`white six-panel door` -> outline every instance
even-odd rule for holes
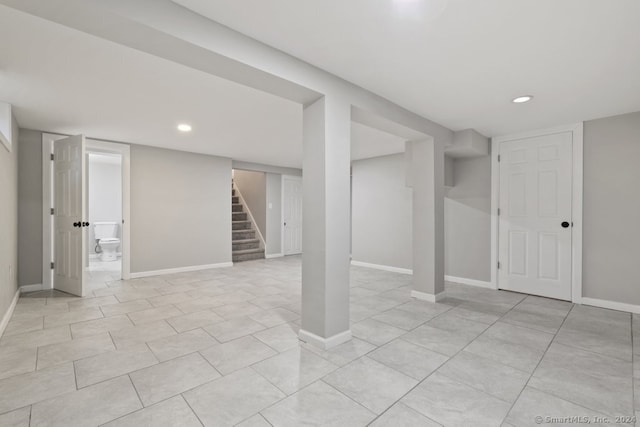
[[[298,254],[302,252],[302,179],[298,177],[283,176],[283,253],[286,255]]]
[[[503,289],[571,301],[571,286],[572,192],[572,132],[562,132],[554,134],[502,142],[499,147],[500,190],[499,197],[499,259],[500,266],[498,271],[499,287]]]
[[[84,268],[83,263],[86,245],[86,233],[87,227],[83,225],[86,217],[84,197],[85,193],[85,141],[84,136],[80,135],[54,141],[54,252],[54,288],[78,296],[84,296],[83,279]]]

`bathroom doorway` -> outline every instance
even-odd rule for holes
[[[87,270],[91,280],[102,281],[119,280],[122,276],[122,251],[121,247],[122,237],[122,155],[118,153],[110,153],[95,151],[87,149],[87,195],[86,199],[88,216],[90,225],[88,229],[87,248],[88,252],[87,256],[88,260]]]
[[[84,173],[77,175],[80,180],[72,182],[76,188],[83,188],[73,196],[79,198],[83,207],[82,219],[73,217],[73,221],[82,220],[81,237],[83,250],[79,251],[64,252],[56,257],[55,238],[58,227],[54,219],[59,210],[54,210],[54,202],[57,193],[54,176],[54,165],[58,161],[64,162],[64,156],[54,161],[54,141],[70,139],[63,135],[42,133],[43,151],[43,283],[37,287],[44,290],[60,288],[57,278],[70,265],[79,265],[81,273],[76,279],[74,295],[88,295],[95,289],[106,286],[104,282],[130,278],[130,147],[126,144],[82,138],[81,151],[86,154],[80,157]],[[92,164],[98,157],[91,159],[92,155],[100,156],[98,163],[110,163],[118,168],[120,176],[111,178],[118,183],[115,191],[119,193],[117,201],[112,196],[103,198],[109,190],[97,191],[94,180],[90,179],[90,171]],[[117,212],[107,216],[99,213],[104,209],[89,205],[96,203],[108,203]],[[99,224],[98,237],[96,242],[96,228]],[[94,166],[94,172],[102,168]],[[64,191],[64,186],[57,189]]]

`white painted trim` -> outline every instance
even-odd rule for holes
[[[265,254],[265,259],[269,259],[276,258],[284,257],[284,254],[282,253],[276,253],[272,254]]]
[[[54,259],[53,224],[53,219],[49,209],[53,206],[53,195],[52,188],[53,182],[51,162],[50,156],[53,154],[53,141],[68,137],[65,135],[42,133],[42,140],[43,200],[43,236],[42,281],[43,289],[53,289],[53,271],[50,267],[50,264]]]
[[[586,305],[609,309],[633,313],[640,314],[640,305],[630,304],[612,301],[592,298],[582,297],[582,301],[581,304]]]
[[[441,292],[435,295],[419,291],[413,290],[411,292],[411,297],[421,300],[433,303],[440,301],[446,297],[446,291]]]
[[[51,163],[50,156],[53,152],[53,142],[68,136],[46,133],[42,133],[43,187],[43,271],[43,289],[53,289],[53,270],[49,267],[54,258],[53,230],[52,217],[49,210],[53,205],[53,193],[52,188],[53,184]],[[121,226],[122,276],[125,280],[131,278],[130,267],[131,263],[130,256],[131,252],[130,221],[131,216],[130,197],[130,146],[126,144],[90,139],[86,139],[87,151],[115,153],[122,155],[122,218],[124,222]]]
[[[11,303],[8,308],[4,314],[0,323],[0,336],[1,338],[11,318],[18,300],[20,295],[20,288],[18,288],[15,293]]]
[[[583,138],[583,123],[581,122],[574,126],[573,133],[573,166],[572,211],[572,302],[580,304],[583,298],[582,275],[582,267],[583,261],[582,257],[583,247],[583,150],[584,143]]]
[[[350,330],[345,331],[327,338],[324,338],[305,330],[301,329],[299,331],[299,339],[302,341],[322,349],[327,350],[349,341],[352,339],[352,334]]]
[[[383,265],[375,264],[352,260],[351,265],[355,266],[375,269],[403,274],[412,275],[413,271],[410,269],[401,268]]]
[[[303,186],[303,177],[294,175],[284,175],[284,173],[281,177],[281,219],[280,223],[281,233],[281,252],[284,256],[289,255],[296,255],[302,252],[293,252],[287,253],[284,249],[284,244],[285,240],[284,237],[285,233],[284,224],[285,221],[284,216],[285,208],[284,210],[285,200],[285,187],[284,183],[285,179],[300,180]],[[303,213],[303,221],[304,219],[304,211]],[[304,185],[303,190],[304,192]]]
[[[582,263],[583,237],[582,233],[583,207],[583,122],[555,127],[547,129],[537,130],[492,138],[491,142],[492,170],[491,211],[491,282],[494,289],[499,289],[498,272],[497,266],[498,256],[499,226],[497,212],[499,205],[499,168],[498,157],[500,144],[504,142],[565,132],[572,132],[572,220],[573,224],[572,235],[572,302],[580,304],[582,300]]]
[[[489,282],[472,279],[457,277],[445,275],[444,279],[446,281],[461,284],[479,287],[491,289],[494,289],[493,283]]]
[[[131,273],[131,279],[140,278],[171,274],[187,272],[191,272],[210,269],[219,268],[232,267],[234,262],[226,262],[224,263],[220,263],[214,264],[183,267],[142,272]]]
[[[19,289],[20,293],[34,292],[39,291],[46,289],[43,284],[32,284],[30,285],[25,285],[20,287]]]
[[[491,207],[490,216],[491,220],[490,241],[491,245],[490,252],[490,260],[491,284],[493,289],[499,289],[498,284],[498,267],[497,269],[498,257],[499,227],[499,217],[497,213],[499,207],[500,179],[500,175],[498,158],[499,152],[499,143],[493,139],[491,141]]]
[[[240,191],[237,185],[233,181],[233,188],[237,193],[239,200],[246,209],[246,211],[253,226],[258,235],[260,242],[260,249],[266,249],[266,243],[264,238],[258,226],[248,204],[247,204]]]

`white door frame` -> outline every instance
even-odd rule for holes
[[[286,175],[282,174],[281,177],[281,219],[280,223],[281,233],[281,249],[280,253],[286,256],[284,248],[285,238],[284,215],[285,211],[284,207],[285,205],[285,179],[289,179],[298,180],[302,183],[302,176],[290,175]],[[296,255],[294,254],[288,254],[291,255]],[[304,192],[304,186],[303,189]]]
[[[53,289],[53,272],[50,265],[54,258],[53,235],[53,227],[51,211],[53,204],[53,169],[51,165],[51,155],[53,151],[53,142],[59,139],[66,138],[66,135],[42,133],[43,191],[43,273],[43,289]],[[122,217],[123,221],[122,228],[122,278],[126,280],[130,278],[130,189],[130,146],[126,144],[95,140],[86,138],[87,151],[111,153],[122,155]]]
[[[572,255],[571,280],[572,302],[580,304],[582,300],[582,251],[583,229],[582,221],[583,217],[583,122],[579,123],[491,138],[491,145],[492,168],[491,177],[491,284],[494,289],[499,289],[498,272],[499,216],[498,218],[500,178],[498,157],[501,143],[521,139],[543,136],[557,133],[572,132],[572,156],[573,162],[572,185],[572,220],[573,224],[571,249]]]

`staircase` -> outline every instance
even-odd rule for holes
[[[248,213],[244,211],[244,206],[240,201],[240,197],[236,195],[236,190],[232,187],[232,259],[234,263],[265,258],[264,252],[264,248],[261,248],[260,241],[256,236],[256,231],[252,222],[248,217]]]

